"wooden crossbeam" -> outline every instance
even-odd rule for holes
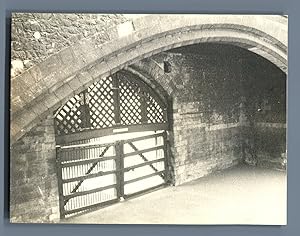
[[[124,168],[125,173],[127,171],[133,170],[137,168],[141,167],[155,163],[164,161],[164,158],[159,158],[161,159],[157,159],[147,162],[145,162],[138,164],[128,167]]]
[[[69,199],[80,196],[89,194],[99,192],[104,190],[111,189],[116,187],[116,184],[114,184],[106,186],[93,189],[80,192],[78,192],[64,196],[65,199]]]
[[[124,157],[128,157],[143,154],[141,153],[145,153],[159,150],[163,149],[164,145],[159,145],[161,146],[157,146],[141,150],[139,150],[129,153],[124,154]]]
[[[157,175],[161,176],[161,174],[165,172],[164,169],[163,171],[159,171],[148,175],[143,176],[133,179],[126,181],[124,181],[124,184],[128,184],[132,183],[145,179],[156,176]]]
[[[139,151],[137,147],[131,142],[128,142],[128,143],[134,150],[135,151]],[[143,158],[142,159],[146,162],[149,162],[149,160],[141,153],[140,152],[139,156]],[[159,171],[156,167],[155,168],[153,164],[149,164],[149,165],[155,172],[159,172]],[[160,176],[160,177],[164,179],[164,174],[162,173],[158,175]]]

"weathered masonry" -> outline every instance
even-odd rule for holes
[[[255,165],[286,170],[286,121],[287,19],[281,16],[177,15],[151,15],[135,18],[125,15],[107,15],[29,14],[13,15],[12,34],[12,53],[11,104],[10,207],[12,222],[54,222],[66,217],[109,204],[167,185],[178,185],[242,162]]]

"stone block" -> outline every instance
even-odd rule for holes
[[[73,76],[75,77],[71,77],[73,78],[67,82],[69,86],[70,86],[73,91],[75,91],[79,89],[79,90],[81,90],[80,88],[84,87],[83,86],[82,82],[79,78],[78,76]]]
[[[53,92],[60,101],[64,99],[68,96],[73,93],[73,91],[71,87],[70,87],[68,83],[65,83],[63,84],[57,88],[58,89],[53,90]]]
[[[106,61],[102,60],[102,61],[97,62],[91,67],[87,69],[87,71],[91,76],[93,79],[97,79],[100,76],[108,76],[110,71],[110,67],[108,65]]]
[[[60,220],[60,215],[56,213],[54,214],[49,215],[49,222],[52,223],[58,223]]]

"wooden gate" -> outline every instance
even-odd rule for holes
[[[60,202],[60,212],[62,218],[90,210],[96,207],[105,205],[120,201],[121,199],[145,192],[166,184],[168,168],[167,162],[168,156],[167,131],[169,127],[167,115],[167,101],[162,95],[155,92],[150,86],[134,75],[124,71],[120,71],[111,76],[97,81],[81,92],[77,94],[55,112],[55,121],[57,149],[57,160]]]
[[[168,176],[168,167],[167,156],[168,148],[166,131],[126,140],[120,140],[116,142],[103,144],[81,144],[77,145],[61,146],[57,148],[57,163],[59,178],[60,212],[62,218],[94,209],[103,206],[114,203],[135,195],[144,193],[166,185]]]

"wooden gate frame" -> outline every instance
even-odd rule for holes
[[[79,162],[62,163],[61,158],[61,153],[64,148],[73,149],[79,147],[57,147],[57,157],[56,161],[58,172],[59,205],[60,209],[60,216],[63,220],[67,215],[84,211],[94,210],[120,201],[121,198],[126,199],[140,195],[168,185],[170,184],[169,167],[169,142],[166,130],[162,133],[154,134],[130,139],[117,141],[112,143],[92,145],[85,145],[88,147],[106,147],[104,149],[98,158],[78,161]],[[71,198],[105,190],[116,186],[117,194],[117,198],[108,201],[95,204],[67,211],[65,210],[64,206]],[[76,192],[85,179],[107,175],[109,174],[116,174],[116,184],[110,185],[81,192]],[[164,179],[164,183],[130,194],[124,194],[124,186],[128,184],[152,177],[158,175]],[[94,163],[84,176],[77,177],[63,180],[62,175],[62,168],[69,166],[75,166],[84,163]],[[148,165],[156,172],[151,174],[124,181],[125,172],[129,171],[130,169],[142,167]],[[155,138],[156,137],[163,137],[163,145],[139,150],[134,146],[133,142],[139,141],[145,139]],[[95,174],[89,174],[94,167],[100,162],[106,160],[110,160],[112,159],[116,161],[116,169],[112,171],[102,172]],[[145,162],[143,163],[124,168],[124,158],[128,157],[138,155],[142,157]],[[163,149],[164,154],[164,158],[149,161],[142,153]],[[63,184],[67,182],[73,182],[74,180],[79,181],[71,192],[71,194],[64,196],[63,191]],[[111,145],[115,147],[115,156],[106,157],[102,157]],[[164,161],[164,170],[159,171],[152,165],[156,162],[161,162]],[[124,145],[127,144],[134,147],[133,152],[124,154]]]

